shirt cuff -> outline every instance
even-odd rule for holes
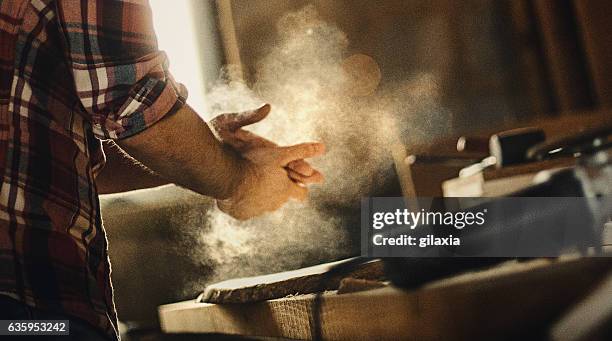
[[[168,63],[165,53],[159,52],[156,56],[135,65],[136,74],[147,69],[147,73],[141,76],[139,81],[130,90],[127,100],[123,101],[122,106],[112,114],[103,116],[93,120],[93,133],[100,138],[119,140],[135,135],[153,125],[167,115],[173,114],[185,105],[188,94],[187,90],[183,84],[176,82],[168,70]]]

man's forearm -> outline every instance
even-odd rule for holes
[[[106,155],[106,164],[97,176],[95,180],[97,189],[99,194],[105,194],[123,192],[140,189],[155,187],[171,183],[169,181],[153,173],[139,164],[118,147],[114,142],[109,140],[103,142],[104,151]]]
[[[200,193],[222,199],[230,197],[240,183],[245,179],[249,163],[232,150],[224,147],[213,134],[208,126],[190,107],[186,105],[174,114],[164,118],[148,129],[136,135],[123,140],[117,141],[118,145],[130,155],[169,181],[188,188]]]

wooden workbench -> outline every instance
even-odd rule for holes
[[[612,258],[571,258],[562,260],[549,260],[539,259],[521,263],[511,262],[488,270],[466,274],[429,284],[421,289],[410,292],[391,287],[338,295],[334,292],[325,293],[322,308],[322,329],[325,340],[396,340],[469,339],[489,337],[515,337],[526,333],[547,332],[549,325],[573,304],[582,298],[605,276],[612,270]],[[160,306],[159,311],[162,330],[168,333],[218,333],[289,338],[294,339],[311,339],[312,307],[314,295],[308,294],[254,303],[221,305],[190,301]]]

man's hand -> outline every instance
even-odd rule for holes
[[[223,200],[218,200],[218,205],[221,210],[239,220],[244,220],[279,208],[292,198],[302,201],[306,200],[309,191],[304,185],[289,178],[287,167],[292,162],[322,155],[325,151],[324,145],[319,143],[306,143],[287,147],[270,146],[254,147],[242,154],[249,161],[246,171],[247,175],[242,183],[238,185],[234,194],[230,198]]]
[[[131,156],[158,174],[176,184],[220,200],[219,205],[222,210],[239,219],[247,219],[281,207],[288,200],[292,198],[303,200],[307,197],[308,189],[302,184],[307,182],[306,177],[302,183],[292,180],[289,175],[288,165],[298,160],[320,155],[324,152],[324,146],[318,142],[287,147],[279,147],[268,141],[261,144],[251,144],[240,152],[231,147],[225,146],[214,136],[208,125],[186,104],[175,113],[167,116],[143,132],[117,142],[119,146]],[[243,132],[237,134],[243,142],[248,140]],[[237,132],[242,129],[229,129]]]
[[[271,108],[268,103],[256,110],[239,113],[223,114],[216,117],[210,121],[211,127],[223,143],[228,145],[242,154],[244,154],[254,149],[278,147],[275,143],[241,128],[258,122],[266,118],[269,113]],[[323,182],[323,175],[302,159],[289,162],[285,167],[290,178],[294,181],[303,185]]]

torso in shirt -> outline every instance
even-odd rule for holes
[[[165,55],[158,51],[152,27],[150,10],[145,0],[120,1],[116,0],[0,0],[0,170],[2,174],[0,185],[0,292],[38,308],[58,311],[84,320],[113,338],[117,338],[117,320],[113,303],[106,239],[101,220],[97,193],[94,179],[105,162],[100,138],[122,138],[138,133],[181,106],[185,102],[186,92],[168,73]]]

